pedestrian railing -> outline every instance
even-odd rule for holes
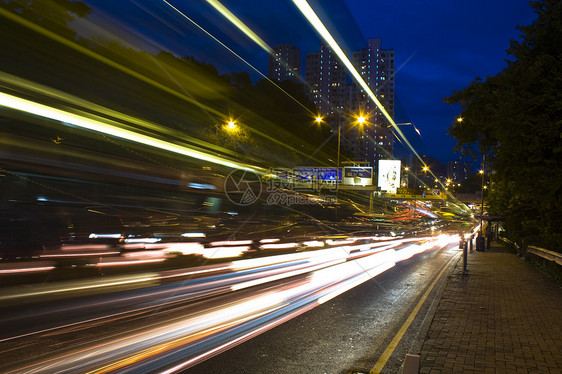
[[[543,258],[550,261],[553,261],[559,265],[562,265],[562,254],[557,252],[534,246],[528,246],[527,249],[527,253],[530,253]]]
[[[562,253],[560,253],[549,250],[535,246],[529,245],[526,249],[525,253],[529,253],[545,259],[551,261],[555,262],[557,264],[562,266]],[[499,238],[503,241],[510,244],[515,246],[520,253],[520,246],[516,243],[504,238]]]

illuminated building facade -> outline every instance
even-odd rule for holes
[[[270,54],[269,58],[268,73],[268,77],[272,80],[278,82],[290,79],[300,79],[300,74],[301,58],[300,51],[293,44],[279,44],[274,49],[274,54]]]
[[[350,83],[346,69],[329,47],[324,44],[318,52],[307,54],[305,66],[305,79],[310,91],[310,96],[323,116],[326,116],[328,122],[335,131],[342,125],[342,146],[353,159],[368,161],[375,169],[380,159],[393,159],[393,136],[389,128],[389,124],[375,104],[368,96],[361,87],[354,82]],[[390,116],[394,118],[395,64],[395,57],[394,50],[382,50],[380,39],[369,39],[366,48],[351,53],[351,62],[370,88],[381,102]],[[360,114],[364,115],[368,121],[363,125],[357,124],[356,117]]]
[[[471,163],[455,160],[447,162],[447,178],[451,179],[455,183],[459,183],[464,181],[468,179],[472,173],[472,165]]]

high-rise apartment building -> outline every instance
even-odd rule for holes
[[[349,80],[346,69],[336,56],[327,45],[323,44],[318,52],[307,54],[305,68],[305,78],[310,90],[310,96],[323,116],[326,116],[328,122],[336,132],[342,126],[342,145],[356,161],[363,160],[368,161],[376,169],[379,159],[391,159],[393,155],[393,136],[389,128],[389,124],[375,104],[358,84]],[[390,116],[394,117],[394,90],[395,86],[394,77],[395,65],[394,50],[382,50],[380,39],[369,39],[367,47],[352,53],[351,60],[354,66],[370,88],[381,102]],[[366,117],[367,121],[363,126],[356,123],[355,118],[360,114]]]
[[[368,123],[363,128],[359,128],[351,149],[355,157],[365,158],[376,167],[379,159],[393,159],[393,135],[390,128],[390,124],[375,103],[358,84],[352,85],[351,100],[348,107],[352,112],[361,113],[367,117]],[[382,50],[380,39],[369,39],[366,48],[356,51],[352,55],[352,63],[363,79],[376,96],[390,116],[394,118],[394,99],[395,83],[394,79],[395,65],[394,50]]]
[[[305,64],[305,80],[310,90],[310,97],[322,115],[330,118],[339,117],[346,110],[347,82],[347,73],[345,68],[338,58],[328,45],[322,43],[320,51],[307,54]]]
[[[274,54],[270,54],[269,58],[268,75],[269,78],[274,81],[279,82],[289,79],[300,79],[300,74],[301,58],[299,49],[297,49],[293,44],[279,44],[274,49]]]
[[[453,181],[454,183],[458,183],[462,182],[466,180],[471,176],[472,172],[472,164],[468,162],[458,161],[459,160],[455,160],[447,162],[447,177]]]

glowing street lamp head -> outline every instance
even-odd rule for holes
[[[366,122],[366,118],[365,117],[361,115],[361,117],[360,115],[357,119],[358,124],[362,125]]]
[[[322,117],[318,116],[315,118],[315,120],[319,125],[322,121]]]
[[[227,126],[228,130],[234,130],[236,129],[236,125],[234,121],[232,121],[232,120],[228,122]]]
[[[429,169],[429,167],[427,166],[425,166],[421,169],[425,172],[427,172]]]
[[[484,174],[484,170],[482,169],[480,170],[479,171],[480,174]]]
[[[457,122],[461,123],[463,120],[463,118],[462,117],[458,117],[457,120]]]

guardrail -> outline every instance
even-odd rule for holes
[[[562,254],[557,252],[534,246],[528,246],[527,249],[527,253],[530,253],[538,256],[550,261],[553,261],[559,265],[562,265]]]
[[[538,256],[547,260],[555,262],[557,264],[562,266],[562,253],[560,253],[549,250],[535,246],[529,245],[526,249],[525,253],[529,253]],[[520,246],[516,243],[504,238],[498,238],[505,242],[515,246],[519,253],[520,251]]]

